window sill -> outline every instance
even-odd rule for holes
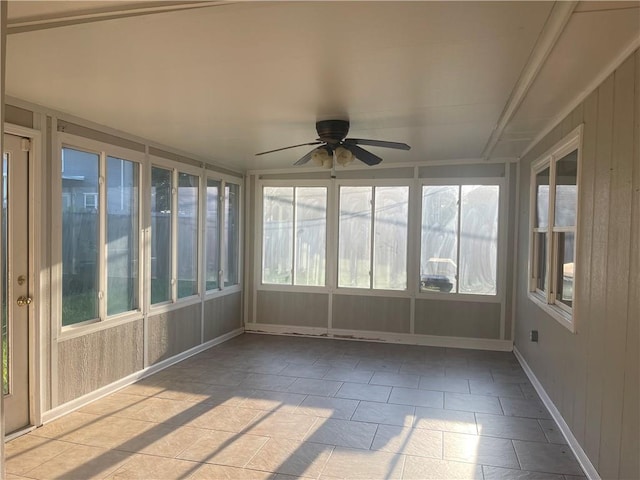
[[[100,320],[98,319],[86,321],[75,325],[69,325],[61,327],[56,340],[59,342],[86,335],[100,331],[120,326],[129,323],[138,321],[143,319],[143,314],[139,311],[131,311],[110,318],[106,320]]]
[[[573,316],[557,306],[547,303],[545,298],[535,292],[529,292],[528,296],[530,300],[572,333],[576,333]]]
[[[149,316],[179,309],[203,302],[202,301],[202,297],[199,295],[191,295],[193,296],[184,297],[179,299],[174,302],[164,302],[152,305],[149,308],[148,314]]]
[[[491,303],[502,303],[502,297],[497,294],[471,294],[451,293],[441,292],[419,291],[416,296],[417,299],[432,300],[438,300],[462,302]]]

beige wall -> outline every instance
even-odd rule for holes
[[[639,455],[640,409],[639,389],[640,257],[640,53],[636,51],[580,105],[550,133],[522,160],[520,174],[519,244],[517,289],[516,346],[532,369],[602,478],[640,479]],[[530,164],[571,130],[583,123],[584,127],[579,204],[578,256],[576,262],[575,335],[546,314],[527,297],[529,190]],[[528,341],[529,330],[539,330],[539,343]]]

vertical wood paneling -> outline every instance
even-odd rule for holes
[[[620,465],[620,478],[640,478],[640,459],[638,455],[640,451],[640,396],[639,392],[640,366],[639,340],[640,336],[640,273],[640,208],[640,50],[636,54],[634,149],[632,160],[633,195],[631,217],[632,221],[630,262],[631,268],[631,276],[629,284],[629,296],[627,322],[626,365],[624,388],[624,403],[622,415],[622,425],[621,444],[625,447],[621,450]]]
[[[235,293],[229,295],[213,298],[205,302],[204,317],[204,341],[210,341],[220,336],[235,330],[241,327],[241,293]]]
[[[512,332],[513,310],[513,291],[515,283],[515,263],[510,260],[514,258],[514,250],[516,230],[517,226],[516,217],[517,214],[516,209],[517,199],[516,186],[518,181],[516,163],[511,165],[510,178],[508,188],[509,216],[507,224],[508,231],[507,240],[507,254],[506,258],[508,259],[506,271],[505,312],[505,339],[513,339],[514,332]]]
[[[575,373],[579,368],[578,364],[582,363],[582,359],[580,359],[575,355],[573,350],[566,349],[558,343],[563,341],[561,336],[556,339],[557,348],[565,354],[561,364],[564,371],[562,377],[565,380],[560,382],[559,388],[561,392],[561,399],[560,410],[565,418],[573,418],[574,414],[575,399],[577,395],[576,390],[576,377]],[[584,103],[579,104],[563,123],[563,137],[567,135],[584,122]]]
[[[349,295],[333,295],[332,327],[338,329],[385,332],[410,333],[410,299],[397,297],[376,297]]]
[[[201,338],[201,304],[197,303],[183,308],[155,315],[149,317],[149,323],[148,345],[149,365],[174,356],[200,344]]]
[[[526,225],[519,230],[518,278],[516,344],[569,426],[602,478],[640,479],[640,398],[639,394],[640,372],[640,247],[640,77],[640,51],[629,58],[521,161],[521,201],[520,215],[528,218],[528,187],[531,163],[582,120],[584,124],[580,187],[578,247],[576,261],[575,321],[577,333],[571,334],[531,302],[526,296],[526,268],[528,260],[528,241]],[[528,330],[539,329],[541,341],[535,345],[527,341]]]
[[[584,449],[597,469],[600,449],[600,425],[603,390],[603,377],[606,364],[604,357],[602,338],[604,338],[606,322],[606,283],[607,249],[609,214],[610,172],[613,112],[613,78],[611,75],[600,87],[598,93],[598,113],[596,147],[596,161],[594,191],[593,231],[591,265],[591,326],[587,362],[587,425]]]
[[[605,351],[608,367],[604,380],[604,396],[602,408],[602,426],[600,454],[600,474],[606,478],[618,478],[620,450],[624,385],[625,356],[624,347],[626,343],[629,273],[630,233],[632,189],[633,125],[635,57],[632,56],[614,73],[614,102],[612,164],[609,231],[607,269],[606,318],[607,325]]]
[[[72,400],[118,380],[143,368],[141,344],[143,328],[140,320],[60,342],[58,349],[58,399],[56,406]]]
[[[581,180],[579,192],[580,223],[578,237],[578,247],[576,263],[578,270],[579,280],[576,284],[576,298],[575,313],[577,350],[576,357],[580,360],[576,362],[577,369],[575,375],[575,403],[573,413],[573,432],[578,441],[584,444],[586,423],[586,397],[585,393],[587,388],[587,365],[585,360],[588,355],[588,344],[592,319],[590,310],[591,298],[591,263],[593,232],[594,194],[594,187],[596,163],[596,147],[598,104],[598,91],[596,90],[584,102],[584,120],[583,143],[580,170]]]
[[[499,303],[455,302],[443,300],[417,299],[415,303],[415,333],[419,334],[454,337],[500,339],[500,315],[501,309]]]
[[[257,291],[256,323],[284,325],[291,325],[307,327],[327,328],[329,301],[328,294],[324,293],[261,291]]]

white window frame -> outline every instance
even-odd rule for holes
[[[204,180],[203,169],[186,164],[172,161],[149,155],[150,161],[148,167],[149,188],[145,195],[151,196],[151,172],[153,167],[171,171],[172,187],[171,194],[172,198],[171,221],[171,273],[170,277],[171,291],[169,300],[152,304],[151,299],[151,248],[146,249],[146,259],[149,266],[146,286],[149,309],[155,312],[159,310],[163,311],[175,305],[184,306],[202,301],[202,275],[203,229],[203,191]],[[179,173],[184,173],[198,177],[198,198],[196,203],[198,207],[197,222],[197,234],[198,246],[196,254],[196,264],[198,269],[196,273],[197,293],[186,297],[178,298],[178,281],[177,277],[178,267],[178,189]],[[153,233],[149,227],[149,247]],[[150,215],[150,203],[146,213]]]
[[[203,200],[204,207],[203,234],[203,266],[203,288],[205,291],[205,295],[209,295],[214,292],[218,292],[224,289],[223,280],[223,261],[224,243],[226,239],[224,233],[224,218],[225,214],[224,203],[225,181],[223,179],[208,172],[205,177],[204,183]],[[218,247],[216,252],[218,268],[217,275],[217,287],[212,289],[207,289],[206,282],[207,273],[206,269],[207,257],[207,244],[208,240],[207,236],[208,232],[208,194],[207,189],[209,180],[219,182],[219,189],[217,201],[217,233]]]
[[[259,235],[254,243],[255,247],[254,253],[257,260],[255,263],[254,276],[256,280],[257,290],[286,291],[297,292],[329,292],[331,280],[329,262],[331,258],[328,254],[329,250],[332,246],[330,233],[334,215],[332,211],[332,182],[325,180],[259,180],[255,186],[255,211],[256,227],[255,234]],[[304,188],[313,187],[324,187],[327,191],[327,196],[325,242],[325,285],[295,285],[292,278],[292,284],[279,284],[263,283],[263,258],[264,228],[263,216],[264,212],[263,195],[264,187]],[[295,246],[292,253],[295,259]],[[292,264],[295,272],[295,261]]]
[[[258,274],[258,283],[261,289],[272,289],[279,290],[292,288],[297,291],[309,289],[312,291],[325,290],[329,284],[328,267],[329,233],[330,201],[331,195],[331,184],[327,181],[320,181],[306,180],[301,182],[283,181],[262,181],[258,183],[258,197],[259,211],[256,212],[259,216],[259,233],[260,231],[259,244],[259,263],[257,268]],[[296,219],[295,200],[296,199],[295,192],[299,188],[326,188],[325,235],[325,260],[324,285],[298,285],[295,283],[296,261],[296,244],[295,240],[296,236],[295,223]],[[294,201],[293,234],[294,242],[292,250],[292,262],[291,283],[283,284],[264,283],[263,279],[264,257],[264,187],[271,187],[292,188],[294,192],[293,203]]]
[[[90,208],[96,209],[96,205],[98,205],[98,201],[99,193],[83,193],[84,197],[84,207],[85,209]],[[87,201],[88,197],[93,199],[93,205],[88,206]]]
[[[226,286],[224,284],[225,273],[229,270],[229,256],[223,255],[221,261],[222,272],[221,277],[221,288],[226,291],[232,291],[232,289],[236,289],[240,290],[243,281],[242,272],[242,254],[241,249],[243,244],[242,227],[244,219],[242,214],[243,202],[243,183],[237,179],[233,180],[227,180],[223,179],[222,186],[223,198],[221,203],[223,212],[221,216],[222,222],[221,234],[223,235],[223,241],[220,243],[222,255],[227,249],[226,243],[227,231],[225,228],[227,226],[226,211],[226,201],[227,203],[226,192],[227,186],[231,184],[238,186],[238,196],[237,200],[238,216],[238,221],[237,226],[238,230],[237,258],[236,257],[237,271],[237,283]]]
[[[410,179],[368,180],[336,180],[335,197],[333,205],[335,219],[333,223],[335,243],[332,250],[335,254],[335,268],[333,280],[337,292],[346,294],[365,295],[377,295],[410,297],[412,289],[409,281],[410,273],[409,259],[412,249],[412,236],[413,232],[412,223],[412,199],[414,182]],[[373,271],[375,232],[375,187],[404,187],[408,188],[407,240],[405,264],[406,285],[404,289],[379,289],[373,287],[374,275]],[[340,210],[340,193],[341,187],[373,187],[373,202],[371,208],[372,217],[371,222],[370,268],[369,275],[369,286],[360,288],[354,287],[339,287],[339,250],[340,240],[339,236]]]
[[[579,206],[580,202],[581,166],[583,125],[580,125],[558,142],[531,164],[529,220],[529,237],[530,241],[529,256],[529,274],[528,297],[562,325],[572,332],[576,332],[575,319],[575,297],[579,266],[576,261],[578,257]],[[555,214],[556,166],[557,162],[573,151],[577,151],[577,180],[576,225],[567,227],[555,227]],[[555,300],[559,265],[557,260],[558,248],[558,233],[574,232],[574,259],[573,308]],[[536,175],[549,167],[549,185],[548,226],[540,228],[535,226],[537,204]],[[546,283],[548,287],[546,292],[537,288],[539,278],[538,273],[538,254],[536,234],[546,232]]]
[[[54,171],[59,173],[53,176],[52,194],[53,198],[52,205],[53,219],[52,258],[53,262],[52,273],[53,278],[62,279],[62,217],[63,209],[62,186],[62,149],[67,148],[94,154],[99,156],[98,172],[99,178],[98,207],[99,228],[98,233],[98,317],[70,325],[62,326],[62,281],[53,282],[52,291],[52,312],[56,315],[57,338],[69,338],[95,330],[99,330],[107,323],[111,326],[141,319],[144,305],[143,254],[143,232],[142,228],[143,214],[146,204],[143,197],[145,154],[140,152],[61,132],[57,132],[57,153],[54,157]],[[112,315],[107,315],[108,286],[106,229],[107,225],[106,178],[107,157],[117,158],[138,164],[138,259],[138,307],[133,310]]]
[[[442,300],[467,301],[494,303],[502,303],[504,290],[503,271],[503,264],[506,253],[506,243],[503,238],[506,232],[505,224],[506,220],[506,190],[504,177],[480,177],[474,178],[464,177],[462,178],[422,178],[419,184],[417,193],[420,199],[418,208],[419,213],[418,218],[418,260],[417,298],[426,298]],[[453,292],[443,293],[439,292],[423,291],[420,287],[421,277],[420,264],[422,256],[422,194],[424,186],[452,186],[461,187],[467,185],[499,186],[498,206],[498,231],[496,273],[496,294],[476,294]],[[458,208],[458,227],[457,250],[458,264],[456,268],[459,268],[460,232],[460,214],[461,206],[459,201]]]
[[[202,195],[202,226],[203,232],[202,237],[202,266],[206,260],[205,253],[207,226],[207,180],[213,180],[220,183],[220,189],[218,197],[218,227],[217,231],[218,237],[218,287],[206,291],[206,266],[202,268],[201,283],[206,299],[235,292],[241,291],[243,282],[242,253],[240,249],[243,244],[243,206],[244,184],[243,179],[206,170],[204,177]],[[226,222],[226,187],[230,184],[237,185],[239,189],[238,194],[238,243],[237,247],[238,255],[236,262],[238,266],[238,283],[228,286],[224,286],[224,277],[228,267],[228,259],[225,255],[227,239]]]

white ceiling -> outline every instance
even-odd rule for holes
[[[224,4],[187,2],[164,2],[162,7],[179,6],[180,10],[98,21],[91,14],[154,6],[161,2],[41,2],[9,1],[9,29],[34,21],[26,32],[8,35],[6,95],[62,111],[242,170],[288,167],[311,148],[303,147],[256,158],[254,153],[316,139],[315,120],[347,117],[351,122],[350,136],[405,142],[413,146],[410,152],[369,148],[390,163],[480,158],[505,110],[555,5],[550,2],[246,2]],[[492,158],[516,157],[567,108],[623,53],[637,45],[640,34],[640,1],[578,4],[515,114],[511,117],[491,154]],[[55,23],[70,17],[78,24],[59,26]]]

